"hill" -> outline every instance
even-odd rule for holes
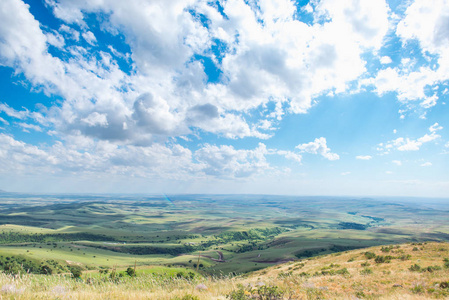
[[[445,298],[449,297],[449,243],[430,242],[383,246],[342,252],[285,263],[241,276],[220,278],[203,276],[192,271],[163,269],[159,266],[158,272],[147,268],[137,269],[137,277],[131,277],[118,270],[113,276],[102,271],[86,271],[77,281],[68,275],[31,275],[13,276],[4,274],[0,275],[1,296],[24,299],[51,299],[55,298],[94,299],[180,299],[188,300],[197,299],[357,299],[412,299]]]

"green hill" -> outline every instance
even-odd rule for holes
[[[8,299],[189,299],[347,299],[412,299],[445,298],[449,297],[449,243],[430,242],[383,246],[342,252],[288,262],[241,276],[231,277],[212,277],[200,274],[191,269],[163,267],[137,267],[137,276],[129,276],[124,269],[112,270],[85,270],[79,279],[73,279],[69,273],[56,275],[42,275],[24,274],[16,275],[0,274],[0,297]]]

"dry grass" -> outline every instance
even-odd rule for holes
[[[389,252],[382,252],[380,247],[352,251],[283,264],[253,273],[244,278],[226,278],[222,279],[206,278],[189,281],[182,279],[156,277],[151,275],[141,275],[135,278],[123,278],[118,282],[96,279],[89,283],[89,280],[77,281],[67,277],[28,275],[17,277],[0,274],[0,299],[175,299],[179,299],[188,294],[196,296],[200,299],[226,299],[226,295],[237,288],[238,284],[247,285],[275,285],[285,291],[284,299],[414,299],[449,298],[449,289],[440,287],[439,283],[449,281],[449,269],[444,267],[444,259],[449,257],[449,243],[429,243],[420,245],[407,244],[393,247]],[[384,256],[388,255],[395,257],[388,263],[376,263],[374,259],[367,259],[364,253],[368,251]],[[410,267],[417,263],[422,269],[432,266],[440,266],[441,270],[423,271],[411,271]],[[208,289],[195,288],[200,284],[204,284]],[[402,261],[399,257],[407,258]]]

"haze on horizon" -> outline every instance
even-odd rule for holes
[[[449,2],[445,0],[386,1],[354,0],[291,1],[287,0],[185,0],[81,1],[59,0],[1,0],[0,8],[0,189],[7,191],[53,193],[240,193],[257,194],[449,197],[449,109],[447,104],[449,91]]]

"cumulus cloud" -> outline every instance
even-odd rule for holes
[[[301,155],[293,152],[267,148],[262,142],[254,149],[238,149],[229,145],[215,145],[205,144],[194,152],[178,144],[169,144],[155,143],[145,146],[139,146],[129,145],[119,146],[108,141],[96,141],[80,135],[77,139],[72,137],[64,142],[57,142],[51,146],[35,146],[16,140],[11,135],[0,134],[0,163],[2,167],[0,174],[7,174],[12,172],[37,176],[42,172],[57,176],[63,174],[67,175],[88,174],[95,176],[101,175],[106,173],[112,176],[119,175],[146,178],[156,178],[164,180],[187,180],[193,178],[215,178],[224,179],[247,178],[270,172],[284,172],[270,165],[267,160],[267,156],[277,155],[299,162],[301,161]]]
[[[85,118],[81,119],[81,121],[87,124],[92,127],[99,126],[106,127],[108,124],[107,117],[105,114],[101,114],[96,112],[94,112],[90,114]]]
[[[202,170],[208,175],[211,175],[221,177],[246,177],[260,172],[269,168],[269,165],[266,161],[265,155],[268,154],[267,148],[264,144],[260,143],[256,149],[252,150],[237,150],[231,146],[218,146],[206,144],[205,146],[195,152],[194,156],[197,161],[204,166]]]
[[[338,154],[334,153],[331,152],[330,148],[327,147],[327,143],[326,138],[322,137],[318,138],[317,138],[312,142],[307,143],[296,146],[296,148],[300,150],[302,152],[304,152],[312,154],[319,154],[325,158],[332,161],[334,160],[338,160],[340,158]]]
[[[79,133],[99,138],[137,144],[141,141],[189,134],[192,127],[229,138],[242,138],[251,136],[263,139],[269,138],[272,127],[259,126],[259,120],[249,121],[248,112],[273,101],[277,110],[271,116],[280,119],[285,113],[285,109],[293,113],[305,113],[312,105],[313,99],[323,94],[348,92],[349,83],[357,79],[366,71],[363,52],[380,48],[389,25],[389,9],[384,1],[322,1],[312,9],[316,21],[325,16],[327,22],[304,23],[297,19],[297,7],[293,1],[260,1],[257,5],[239,0],[230,0],[219,4],[201,1],[125,2],[116,0],[96,1],[47,1],[55,16],[65,22],[56,32],[44,33],[39,23],[30,13],[27,6],[19,0],[6,0],[1,3],[4,22],[0,32],[0,48],[2,63],[25,75],[32,84],[50,94],[63,96],[63,105],[51,109],[52,121],[55,131],[63,135]],[[124,58],[111,49],[113,56],[96,47],[98,43],[87,19],[89,14],[102,14],[99,27],[107,34],[123,34],[125,43],[129,45],[134,72],[128,74],[121,69],[115,58]],[[210,59],[221,75],[218,82],[208,82],[205,66],[197,55]],[[61,47],[66,39],[79,44],[74,47],[66,47],[62,56],[52,56],[48,50],[49,45]],[[135,99],[151,93],[152,102]],[[107,117],[107,121],[94,119],[96,113]],[[81,37],[89,44],[86,49],[79,42]],[[219,53],[213,50],[218,45],[223,50]],[[92,55],[91,47],[98,50],[96,55]],[[129,128],[128,132],[119,131],[125,127]],[[346,32],[343,37],[337,32]]]
[[[302,155],[299,154],[291,151],[280,150],[276,150],[278,151],[275,151],[275,154],[283,156],[288,159],[291,160],[295,161],[299,163],[301,163],[302,159]]]
[[[414,41],[418,41],[422,55],[428,60],[422,64],[408,58],[403,58],[401,65],[380,70],[375,77],[364,81],[365,84],[374,85],[377,93],[382,95],[388,92],[395,92],[400,102],[419,101],[421,108],[428,109],[436,105],[438,101],[438,96],[434,89],[429,92],[429,88],[441,83],[449,79],[449,25],[449,7],[446,0],[429,1],[421,0],[416,0],[406,10],[404,16],[398,23],[396,27],[396,35],[401,38],[404,45]],[[436,59],[431,59],[432,55]]]
[[[372,156],[366,155],[360,155],[355,157],[357,158],[355,159],[362,160],[371,160],[372,158]]]
[[[436,140],[441,137],[441,136],[435,132],[444,128],[437,123],[429,127],[430,134],[426,134],[418,139],[413,139],[401,137],[388,142],[384,144],[384,143],[379,144],[378,151],[383,151],[381,152],[389,153],[392,149],[396,149],[400,151],[418,151],[423,144]]]
[[[432,163],[430,162],[426,162],[420,165],[422,167],[427,167],[432,166]]]
[[[392,59],[388,56],[382,56],[380,59],[381,64],[388,64],[392,63]]]

